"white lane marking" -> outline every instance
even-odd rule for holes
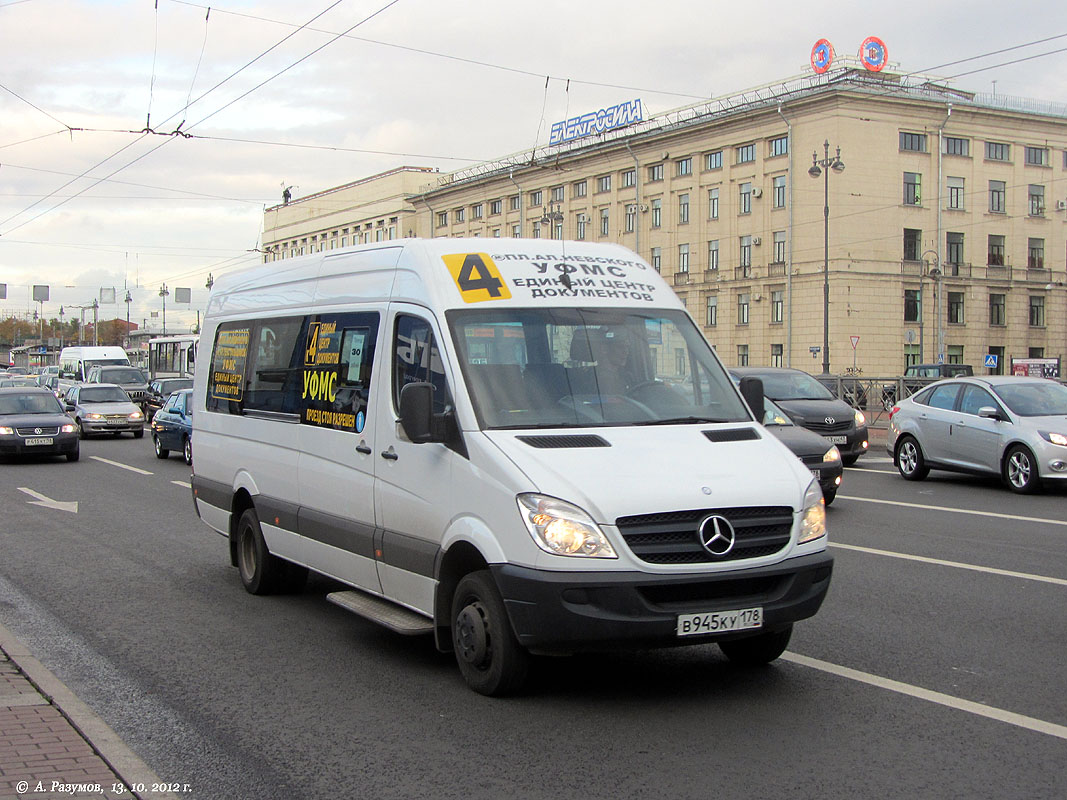
[[[177,480],[172,480],[171,483],[176,485],[187,489],[191,489],[191,483]]]
[[[1067,726],[1060,725],[923,688],[787,651],[781,656],[783,660],[869,685],[987,718],[999,721],[1029,730],[1067,740]]]
[[[866,472],[880,474],[898,474],[896,469],[891,470],[887,469],[883,470],[857,467],[847,467],[844,469],[850,471]]]
[[[37,499],[33,501],[27,501],[31,504],[58,510],[64,510],[73,513],[78,513],[78,502],[74,501],[70,502],[54,500],[40,493],[25,487],[18,487],[18,490],[31,496]]]
[[[1017,578],[1063,586],[1067,586],[1067,579],[1057,578],[989,567],[901,553],[839,543],[831,542],[828,546],[854,551],[935,565],[944,566],[1009,577]]]
[[[1030,517],[967,509],[963,509],[888,500],[839,495],[838,498],[862,502],[899,506],[914,509],[919,509],[961,514],[990,517],[1025,522],[1032,522],[1053,525],[1067,526],[1067,520],[1062,520]]]
[[[133,472],[144,475],[152,475],[154,473],[115,461],[97,456],[91,456],[92,459],[117,467]]]

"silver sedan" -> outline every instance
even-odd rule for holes
[[[922,481],[932,469],[1000,475],[1009,489],[1023,494],[1035,491],[1045,482],[1067,482],[1067,387],[1049,379],[1009,376],[985,376],[943,380],[897,403],[891,412],[886,446],[903,478]]]

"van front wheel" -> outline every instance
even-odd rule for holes
[[[524,683],[528,672],[529,654],[520,646],[513,633],[502,598],[489,572],[483,570],[466,575],[459,583],[453,597],[451,618],[452,638],[458,666],[469,687],[478,693],[489,696],[501,696],[517,692]]]
[[[258,516],[253,508],[249,508],[242,515],[238,523],[237,536],[237,561],[242,584],[249,593],[259,595],[286,592],[299,591],[307,581],[308,568],[293,564],[270,554],[263,538]]]

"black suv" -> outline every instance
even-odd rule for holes
[[[134,404],[140,406],[144,412],[148,394],[148,383],[143,373],[135,367],[118,365],[97,365],[92,367],[87,377],[86,383],[93,384],[115,384],[121,386]]]

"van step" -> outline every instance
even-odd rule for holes
[[[360,591],[350,590],[330,593],[326,596],[327,600],[347,610],[366,618],[402,635],[419,635],[433,633],[433,621],[415,612],[378,597]]]

